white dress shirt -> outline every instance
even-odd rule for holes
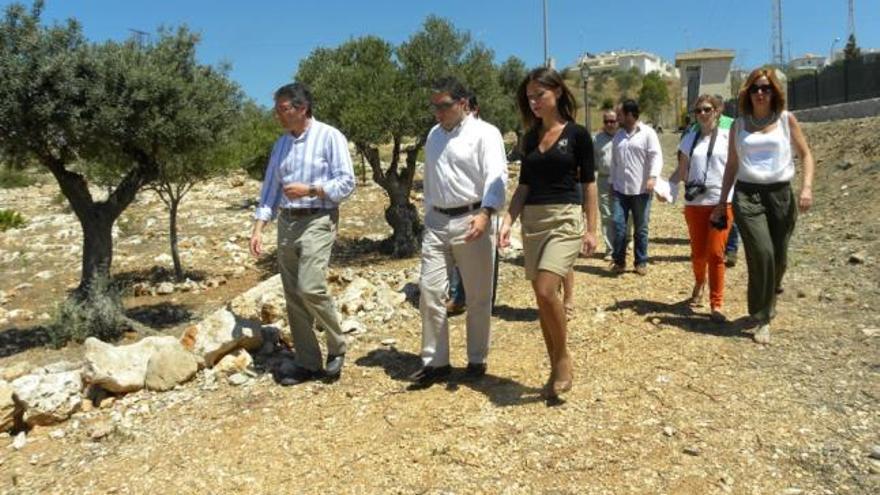
[[[507,159],[501,134],[496,127],[468,114],[457,127],[448,132],[438,124],[429,131],[425,147],[424,198],[426,207],[453,208],[481,202],[482,207],[489,207],[499,211],[504,206],[507,177]]]
[[[612,145],[612,159],[611,182],[615,191],[627,195],[635,195],[647,193],[646,185],[648,178],[658,178],[663,166],[662,153],[658,136],[652,128],[637,121],[632,134],[628,133],[625,128],[621,128],[614,137]]]

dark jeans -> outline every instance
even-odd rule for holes
[[[733,203],[736,223],[741,233],[748,269],[748,310],[750,315],[761,322],[768,322],[774,317],[777,293],[787,266],[787,254],[789,241],[795,225],[797,216],[797,207],[795,198],[789,183],[765,184],[754,184],[738,182],[736,186]]]
[[[739,237],[739,232],[738,228],[735,223],[731,227],[729,232],[725,250],[725,253],[735,253],[738,251]]]
[[[648,229],[652,193],[633,195],[627,195],[614,191],[613,216],[615,231],[613,258],[615,263],[620,266],[625,266],[627,242],[626,236],[627,222],[630,214],[632,212],[634,235],[635,266],[646,265],[648,258]]]

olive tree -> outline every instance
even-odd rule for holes
[[[226,81],[224,72],[195,62],[196,35],[184,28],[161,31],[156,42],[143,46],[133,40],[97,44],[86,41],[76,20],[49,26],[42,24],[43,1],[36,1],[30,11],[20,4],[8,5],[0,22],[0,149],[4,155],[21,160],[32,159],[51,172],[79,222],[84,234],[80,284],[71,297],[79,301],[106,297],[108,284],[113,251],[111,229],[118,216],[132,203],[138,191],[159,178],[165,164],[205,147],[228,121],[210,122],[213,111],[200,96],[201,80]],[[210,85],[214,93],[210,105],[216,108],[235,104],[239,94],[230,83]],[[94,196],[89,183],[104,183],[106,196]]]
[[[372,171],[373,180],[382,187],[390,199],[384,216],[394,232],[382,246],[395,257],[406,257],[418,252],[423,227],[411,196],[419,153],[423,149],[428,132],[436,122],[428,108],[431,82],[444,75],[455,75],[480,97],[482,114],[485,120],[510,122],[510,106],[503,96],[502,80],[494,64],[492,51],[472,41],[469,34],[457,30],[446,20],[432,16],[427,18],[421,29],[397,47],[373,35],[353,39],[335,48],[318,48],[300,63],[295,78],[309,85],[315,96],[315,116],[338,127],[365,157]],[[391,145],[390,158],[383,164],[380,146]]]

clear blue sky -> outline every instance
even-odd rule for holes
[[[298,62],[318,46],[335,46],[353,37],[372,33],[396,44],[407,39],[421,25],[427,15],[434,14],[450,19],[458,29],[470,31],[473,37],[493,49],[499,62],[514,54],[532,68],[543,61],[542,0],[350,0],[295,0],[286,2],[263,0],[47,0],[44,18],[49,22],[74,17],[80,21],[90,41],[119,40],[131,36],[131,28],[153,33],[159,25],[173,26],[184,24],[203,35],[198,57],[205,63],[231,62],[232,76],[252,98],[264,105],[270,104],[272,90],[293,78]],[[736,66],[749,69],[770,60],[771,0],[656,0],[604,1],[548,0],[549,12],[550,52],[560,68],[572,64],[579,54],[617,49],[644,49],[672,61],[676,52],[703,47],[729,48],[737,51]],[[836,48],[843,47],[847,33],[847,0],[783,0],[785,53],[797,57],[808,52],[827,55],[835,37],[842,37]],[[856,34],[860,47],[880,49],[880,0],[856,0]],[[0,0],[4,8],[11,1]]]

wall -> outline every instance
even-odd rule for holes
[[[871,99],[818,107],[802,110],[797,110],[793,112],[799,121],[806,122],[821,122],[826,121],[875,116],[880,115],[880,97]]]

